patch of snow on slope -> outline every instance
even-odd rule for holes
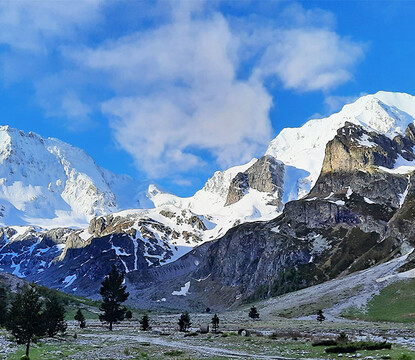
[[[64,288],[65,288],[69,287],[76,279],[77,277],[75,274],[73,275],[66,276],[64,280],[63,281],[64,285],[65,284]]]
[[[180,291],[174,291],[173,290],[172,295],[177,296],[185,296],[189,293],[190,285],[190,280],[188,283],[187,281],[183,287],[181,287]]]
[[[359,140],[359,145],[365,147],[375,147],[378,145],[369,139],[371,138],[366,134],[363,134]]]

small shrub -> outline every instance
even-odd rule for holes
[[[185,352],[180,350],[170,350],[172,351],[165,352],[164,355],[169,356],[180,356],[185,354]]]
[[[230,335],[227,333],[223,333],[222,336],[224,338],[228,337]]]
[[[186,337],[192,337],[197,336],[200,334],[197,332],[189,332],[191,333],[187,333],[183,336]]]
[[[406,354],[403,354],[399,356],[398,360],[411,360],[413,359],[410,355]]]
[[[348,343],[349,341],[349,339],[346,333],[345,332],[341,332],[339,336],[337,338],[337,342],[340,343]]]
[[[123,352],[124,355],[129,356],[131,353],[128,347],[126,347]]]
[[[326,349],[325,350],[326,353],[351,353],[355,352],[359,349],[356,345],[350,344],[343,344],[345,345],[333,346],[335,347],[330,347]]]
[[[29,360],[31,359],[27,356],[25,355],[21,357],[20,360]]]
[[[333,340],[322,340],[320,341],[316,341],[312,343],[313,348],[314,347],[319,346],[336,346],[338,344],[337,341]]]
[[[350,342],[327,348],[325,351],[328,353],[350,353],[354,352],[358,350],[374,350],[391,349],[391,344],[386,342],[368,342],[362,341],[360,342]]]

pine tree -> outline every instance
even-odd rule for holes
[[[4,327],[6,324],[6,317],[7,313],[8,299],[6,290],[2,285],[0,288],[0,327]]]
[[[178,322],[179,327],[179,331],[184,332],[186,332],[189,328],[191,324],[190,320],[190,316],[188,312],[186,312],[182,314],[181,315]]]
[[[139,322],[141,326],[140,327],[142,331],[147,331],[151,329],[150,325],[149,324],[149,319],[148,315],[144,315]]]
[[[65,321],[65,309],[63,305],[59,301],[56,295],[52,294],[47,300],[46,298],[46,303],[45,310],[43,314],[43,318],[46,330],[49,337],[53,337],[59,332],[63,333],[66,331],[67,325]]]
[[[211,321],[213,326],[213,330],[216,334],[218,329],[219,328],[219,324],[220,320],[218,316],[216,315],[218,314],[215,314],[212,319]]]
[[[76,315],[75,313],[74,319],[79,322],[79,325],[81,329],[85,328],[86,326],[85,318],[81,310],[82,309],[78,309]]]
[[[43,303],[40,298],[40,296],[34,287],[25,287],[20,289],[11,303],[11,307],[8,313],[6,327],[14,336],[18,344],[26,344],[26,356],[29,357],[30,345],[33,340],[37,337],[45,335],[45,327],[43,321],[43,316],[42,311]]]
[[[127,300],[129,294],[126,290],[126,286],[123,286],[124,278],[124,274],[118,272],[115,266],[113,266],[111,271],[105,278],[100,289],[100,293],[103,300],[100,309],[103,313],[99,317],[100,321],[105,322],[109,324],[109,330],[112,332],[113,324],[124,319],[127,309],[120,304]]]
[[[320,323],[324,321],[325,319],[325,317],[322,310],[318,310],[317,315],[317,321],[321,322]]]
[[[127,310],[125,314],[125,318],[128,320],[131,320],[132,318],[132,314],[131,310]]]
[[[256,308],[257,307],[252,307],[250,308],[249,317],[252,319],[259,319],[259,314]]]

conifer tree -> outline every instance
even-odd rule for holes
[[[42,311],[43,303],[40,298],[39,294],[34,287],[25,287],[20,289],[11,303],[11,306],[7,318],[6,327],[14,336],[18,344],[26,344],[26,356],[29,357],[30,347],[32,341],[37,337],[45,335],[45,327],[43,321],[43,316]]]
[[[188,312],[186,312],[182,314],[181,315],[178,322],[179,327],[179,331],[184,332],[186,332],[189,328],[191,324],[190,320],[190,316]]]
[[[149,324],[149,319],[148,315],[144,315],[139,322],[141,326],[140,327],[142,331],[147,331],[151,329],[150,325]]]
[[[65,321],[65,309],[63,305],[59,301],[56,295],[52,294],[47,300],[46,298],[46,303],[45,310],[43,314],[43,318],[46,330],[49,337],[53,337],[59,332],[63,333],[66,331],[67,325]]]
[[[317,315],[317,321],[321,322],[320,323],[324,321],[325,319],[325,317],[322,310],[318,310]]]
[[[85,318],[81,310],[82,309],[78,309],[76,315],[75,313],[74,319],[79,322],[79,325],[81,329],[85,328],[86,326]]]
[[[127,310],[125,314],[125,318],[128,320],[131,320],[132,318],[132,314],[131,310]]]
[[[7,313],[8,299],[6,289],[2,286],[0,286],[0,327],[4,327],[6,324],[6,317]]]
[[[216,315],[218,314],[215,314],[212,319],[211,322],[212,322],[213,330],[216,334],[218,329],[219,328],[219,324],[220,320],[218,316]]]
[[[111,271],[105,278],[100,289],[100,293],[103,300],[100,309],[103,313],[99,317],[100,321],[105,322],[109,324],[109,329],[111,332],[113,328],[113,324],[124,319],[127,309],[123,306],[120,305],[127,300],[129,294],[126,290],[126,286],[123,285],[124,279],[124,274],[118,272],[115,266],[113,266]]]
[[[250,308],[249,317],[252,319],[259,319],[259,314],[256,308],[256,306],[255,308],[254,306]]]

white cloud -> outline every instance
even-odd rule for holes
[[[105,19],[102,0],[87,0],[80,2],[17,0],[0,3],[0,44],[6,45],[7,50],[2,56],[3,79],[23,76],[30,79],[34,85],[37,97],[47,116],[66,118],[68,128],[83,128],[90,123],[93,112],[100,111],[108,117],[110,127],[119,146],[131,154],[139,169],[147,172],[152,178],[179,175],[205,165],[205,161],[216,161],[222,168],[242,163],[262,154],[273,132],[269,113],[274,99],[265,85],[269,79],[275,79],[286,88],[301,91],[327,91],[351,79],[356,62],[363,56],[363,46],[341,36],[334,31],[335,21],[332,13],[316,9],[306,10],[300,5],[279,5],[276,16],[241,16],[236,20],[219,13],[216,1],[197,1],[157,2],[149,11],[158,23],[142,27],[127,26],[128,32],[114,34],[109,30],[95,33],[93,42],[88,42],[88,31],[100,21],[103,29],[114,21],[111,17],[127,13],[129,9],[113,14],[109,10]],[[134,6],[129,1],[122,6]],[[142,5],[140,13],[147,9]]]
[[[118,143],[136,158],[138,166],[145,169],[151,176],[165,176],[172,172],[187,171],[203,164],[202,159],[198,157],[195,150],[210,150],[222,167],[248,160],[270,140],[271,126],[268,112],[272,103],[270,96],[261,84],[253,81],[241,81],[236,78],[235,47],[237,40],[231,33],[227,23],[223,17],[217,14],[204,20],[180,17],[180,22],[173,20],[171,24],[143,34],[137,34],[76,55],[77,60],[93,69],[107,72],[111,81],[121,94],[127,93],[131,96],[119,96],[102,104],[104,113],[110,116],[113,130]]]
[[[5,44],[16,50],[47,53],[52,42],[74,37],[75,33],[82,27],[93,23],[99,15],[99,9],[103,0],[84,0],[75,2],[63,0],[13,0],[13,1],[0,1],[0,44]]]
[[[254,76],[264,78],[275,75],[281,80],[285,88],[302,91],[329,90],[346,82],[352,78],[352,71],[354,66],[363,55],[363,46],[340,36],[333,31],[326,28],[320,29],[307,27],[280,31],[273,34],[276,38],[274,42],[268,46],[257,70]]]

